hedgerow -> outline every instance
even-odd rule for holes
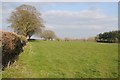
[[[23,50],[23,48],[26,44],[27,40],[26,37],[18,35],[14,33],[8,32],[3,32],[2,30],[2,37],[0,41],[2,42],[2,46],[1,44],[2,50],[2,67],[3,71],[5,67],[6,69],[6,67],[11,65],[12,64],[18,59],[19,55]]]

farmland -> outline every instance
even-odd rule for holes
[[[44,41],[34,40],[36,41],[32,41],[28,42],[24,49],[24,52],[22,52],[17,62],[10,67],[12,68],[7,68],[4,72],[3,70],[2,77],[5,78],[47,78],[89,78],[113,78],[118,77],[118,45],[113,43],[109,44],[110,43],[99,43],[93,42],[67,41]]]

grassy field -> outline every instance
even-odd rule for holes
[[[2,75],[4,79],[5,78],[7,77],[10,78],[52,78],[82,78],[80,77],[87,78],[109,78],[107,77],[113,78],[118,76],[118,48],[117,44],[100,43],[90,42],[77,42],[53,41],[30,41],[25,48],[24,52],[20,55],[19,59],[15,64],[11,66],[11,68],[5,70]]]

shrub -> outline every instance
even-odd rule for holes
[[[23,46],[25,46],[27,41],[27,39],[25,39],[25,37],[18,35],[14,33],[8,32],[2,32],[2,39],[1,37],[2,41],[2,69],[3,71],[5,67],[9,66],[15,62],[19,55],[23,50]]]
[[[96,41],[98,42],[111,43],[119,43],[120,39],[120,30],[114,30],[116,31],[111,31],[98,34],[95,38]]]

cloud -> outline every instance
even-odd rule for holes
[[[69,11],[55,10],[51,10],[44,12],[42,16],[46,22],[46,24],[48,24],[52,26],[52,25],[54,26],[55,24],[56,28],[85,28],[98,29],[102,29],[103,27],[107,29],[107,27],[111,27],[115,25],[117,26],[117,17],[113,16],[108,16],[102,13],[102,11],[95,9],[90,9],[88,10],[76,11],[72,12],[74,11]]]
[[[102,10],[93,8],[90,8],[90,9],[78,11],[74,11],[62,10],[50,10],[42,13],[42,16],[43,18],[46,22],[46,27],[47,27],[55,31],[57,35],[61,37],[65,36],[70,37],[80,37],[84,38],[82,37],[94,36],[99,33],[102,32],[106,31],[117,30],[118,26],[117,24],[118,22],[117,16],[109,16],[104,13],[103,12]],[[71,36],[74,35],[76,36]]]

